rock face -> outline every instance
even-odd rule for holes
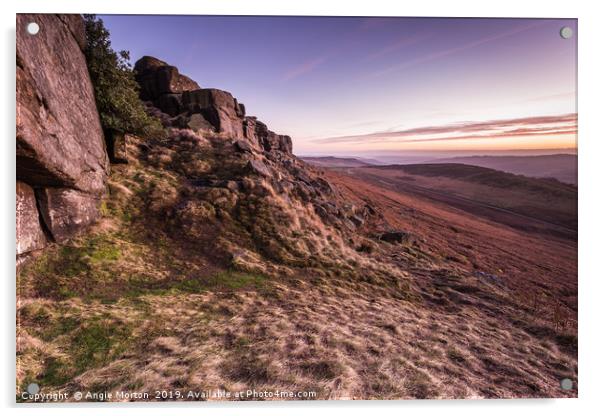
[[[185,76],[180,74],[177,68],[153,57],[145,56],[136,62],[134,69],[136,73],[136,79],[141,86],[140,95],[142,100],[156,100],[166,94],[181,93],[185,91],[201,89],[196,82]]]
[[[93,90],[82,49],[85,45],[84,20],[78,15],[19,14],[17,18],[16,57],[17,126],[16,130],[17,178],[21,184],[17,189],[17,201],[21,200],[21,210],[17,209],[17,224],[21,224],[17,231],[17,255],[42,247],[45,240],[40,237],[40,231],[45,228],[50,234],[45,238],[61,240],[79,231],[95,217],[99,199],[104,191],[109,167],[103,134],[95,102]],[[47,198],[45,208],[48,212],[40,216],[32,211],[41,203],[33,203],[32,193],[27,188],[35,190],[37,196],[46,194],[69,195],[69,201],[78,200],[77,210],[62,218],[62,227],[56,227],[56,221],[43,227],[35,221],[39,218],[47,219],[57,217],[51,212],[62,212],[65,205],[61,198]],[[41,27],[37,35],[27,34],[26,27],[29,22],[36,22]]]
[[[180,111],[190,114],[201,114],[218,132],[222,132],[233,137],[242,137],[242,118],[239,117],[240,109],[236,100],[229,92],[216,89],[200,89],[192,91],[183,92]]]
[[[199,88],[196,84],[186,83],[186,88],[163,88],[159,94],[150,94],[148,85],[166,85],[159,68],[174,68],[152,57],[143,57],[135,66],[140,73],[136,76],[142,88],[141,98],[146,100],[147,110],[161,120],[165,127],[170,128],[170,135],[165,141],[145,141],[145,150],[140,157],[142,162],[181,176],[184,188],[170,193],[156,192],[157,203],[150,203],[150,207],[163,207],[157,211],[176,224],[176,229],[196,241],[205,238],[205,229],[210,226],[214,232],[221,227],[231,227],[235,230],[246,229],[253,237],[258,251],[283,261],[301,261],[312,245],[322,245],[322,236],[312,242],[313,237],[327,228],[352,241],[359,228],[366,229],[366,223],[373,214],[367,205],[354,205],[346,202],[340,192],[322,177],[320,172],[293,155],[291,137],[272,132],[266,124],[247,114],[244,106],[228,92],[211,88]],[[174,201],[164,204],[167,194],[173,195]],[[171,76],[181,76],[177,70],[169,69]],[[298,225],[304,230],[293,230]]]
[[[96,196],[90,195],[68,188],[45,188],[36,192],[37,194],[42,218],[45,224],[48,228],[54,240],[60,243],[65,241],[78,232],[92,223],[99,216],[98,205],[98,200]]]
[[[17,253],[24,253],[42,248],[46,243],[46,239],[40,221],[35,195],[33,189],[28,185],[17,180],[16,189],[16,217]]]
[[[180,74],[176,68],[156,58],[145,56],[135,63],[136,78],[141,88],[140,96],[165,125],[170,127],[187,128],[197,131],[202,130],[212,130],[234,139],[246,139],[250,145],[259,150],[270,152],[281,152],[292,155],[292,141],[289,136],[279,135],[269,130],[265,124],[259,121],[255,117],[247,116],[245,106],[237,101],[229,92],[212,88],[200,88],[197,83]]]

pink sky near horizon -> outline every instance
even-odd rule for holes
[[[255,115],[277,133],[291,135],[296,154],[362,153],[375,151],[531,149],[577,148],[577,19],[385,18],[341,17],[161,16],[102,16],[110,30],[114,48],[130,50],[134,61],[143,55],[152,55],[169,62],[203,86],[228,90],[244,104],[250,115]],[[571,39],[560,38],[560,28],[570,26],[575,34]],[[498,121],[523,120],[519,126],[500,126]],[[553,118],[575,114],[574,119],[553,123]],[[469,133],[455,131],[458,125],[473,126]],[[551,117],[544,126],[537,122],[538,117]]]

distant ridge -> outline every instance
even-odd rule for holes
[[[567,154],[554,154],[552,155],[520,156],[478,156],[458,157],[435,159],[428,162],[431,163],[458,163],[489,168],[526,176],[540,178],[553,178],[562,182],[577,185],[577,155]]]
[[[370,166],[374,164],[365,160],[356,158],[345,158],[328,156],[324,157],[305,157],[301,156],[300,158],[304,161],[314,166],[319,167],[361,167]]]

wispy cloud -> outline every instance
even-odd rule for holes
[[[435,142],[459,140],[480,139],[504,138],[518,136],[522,137],[537,136],[551,136],[573,134],[577,133],[576,127],[572,128],[566,129],[523,129],[523,131],[509,132],[501,132],[479,135],[470,135],[446,137],[439,138],[417,139],[405,140],[406,143],[421,142]]]
[[[287,81],[294,79],[300,76],[311,72],[327,60],[327,57],[324,56],[316,58],[304,62],[292,68],[285,73],[283,79]]]
[[[495,138],[518,136],[554,135],[575,133],[577,128],[577,113],[570,114],[507,119],[457,123],[438,126],[429,126],[393,131],[380,131],[367,134],[322,138],[313,141],[317,143],[345,143],[390,142],[416,142],[472,139]]]
[[[521,26],[496,34],[477,39],[453,48],[446,49],[428,54],[414,59],[397,64],[373,73],[373,75],[378,76],[383,75],[388,73],[405,69],[415,66],[472,49],[488,43],[512,36],[531,29],[546,23],[544,20],[530,24]]]

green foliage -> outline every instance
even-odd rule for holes
[[[234,290],[247,288],[264,289],[266,284],[266,277],[258,274],[252,274],[227,270],[215,274],[198,279],[190,279],[179,282],[175,288],[184,292],[199,293],[208,290]]]
[[[117,240],[112,235],[93,235],[81,240],[75,240],[72,245],[56,247],[48,251],[43,255],[23,268],[20,276],[24,279],[32,279],[36,280],[35,289],[37,294],[56,299],[66,299],[78,296],[92,296],[98,291],[106,290],[106,282],[113,280],[122,252]]]
[[[98,19],[95,15],[84,15],[87,44],[85,50],[87,65],[94,88],[96,102],[104,131],[113,130],[140,135],[146,137],[161,138],[165,137],[166,133],[159,120],[146,113],[145,108],[138,95],[138,85],[134,78],[134,74],[129,61],[129,51],[123,51],[116,52],[111,48],[110,35],[104,25],[102,19]]]
[[[111,359],[126,351],[131,339],[131,328],[124,324],[106,321],[100,319],[80,328],[74,335],[70,344],[76,368],[78,372],[82,372],[89,368],[101,366],[111,361]]]
[[[93,318],[92,320],[82,323],[79,327],[72,323],[66,328],[62,328],[70,338],[66,345],[67,353],[66,357],[47,357],[44,361],[44,371],[33,380],[44,386],[55,386],[62,385],[71,380],[78,375],[92,368],[97,368],[105,365],[121,355],[131,347],[132,341],[132,328],[125,324],[111,321],[101,318]]]

